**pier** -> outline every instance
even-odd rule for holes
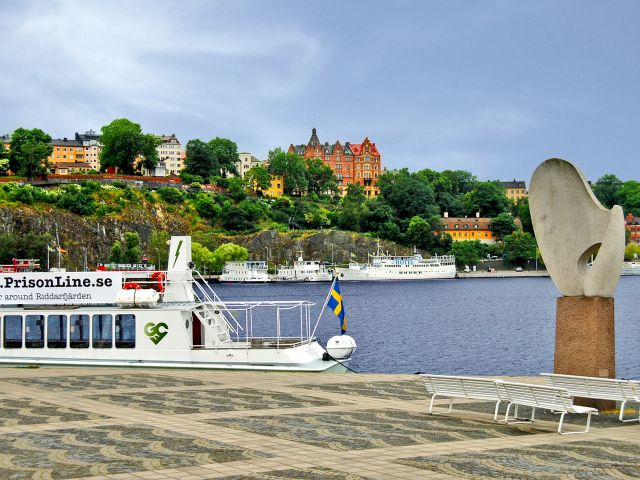
[[[309,374],[136,369],[44,368],[0,368],[0,478],[23,479],[41,478],[128,479],[337,479],[341,480],[498,477],[521,478],[544,472],[545,478],[561,478],[579,471],[583,478],[630,478],[640,473],[640,425],[619,423],[614,415],[602,414],[594,418],[590,434],[558,436],[557,417],[544,413],[534,424],[506,425],[492,422],[492,403],[472,402],[445,415],[427,415],[427,395],[418,375],[346,374]],[[580,429],[583,418],[574,418],[567,428]],[[528,382],[541,381],[529,376]]]

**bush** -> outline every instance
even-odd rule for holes
[[[81,187],[85,192],[90,194],[98,191],[101,189],[101,185],[99,182],[91,180],[83,180],[80,185]]]
[[[97,210],[97,204],[91,195],[87,194],[84,190],[78,189],[66,188],[57,200],[56,205],[60,208],[66,209],[74,213],[81,215],[91,215]]]
[[[127,188],[128,188],[128,186],[124,181],[116,180],[111,183],[112,186],[116,188],[123,189],[123,190]]]
[[[172,204],[177,204],[183,200],[183,195],[181,191],[174,187],[163,187],[157,190],[158,193],[165,202]]]
[[[213,219],[218,217],[222,211],[222,207],[208,194],[199,194],[195,200],[195,208],[199,215],[207,219]]]

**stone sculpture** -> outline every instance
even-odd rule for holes
[[[619,279],[623,263],[625,243],[623,211],[619,205],[609,210],[603,207],[594,195],[580,170],[570,162],[555,158],[544,161],[535,171],[530,182],[529,203],[532,221],[539,248],[550,276],[563,296],[557,299],[554,368],[554,373],[610,378],[615,376],[614,292]],[[603,409],[615,408],[615,403],[608,401],[579,400],[581,404]],[[590,266],[590,259],[597,254]]]
[[[623,264],[625,244],[623,209],[617,205],[610,210],[603,207],[592,192],[581,171],[570,162],[555,158],[544,161],[535,171],[530,182],[529,201],[532,222],[540,250],[549,274],[563,296],[613,297]],[[597,250],[597,256],[590,267],[588,263]]]

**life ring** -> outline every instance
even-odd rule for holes
[[[149,278],[156,280],[157,282],[157,286],[156,290],[160,293],[163,293],[165,288],[163,283],[165,279],[165,274],[162,272],[155,272],[149,276],[151,277]]]
[[[128,290],[138,290],[142,288],[140,285],[134,282],[127,282],[123,284],[123,289]]]

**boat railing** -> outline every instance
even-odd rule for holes
[[[226,322],[227,326],[234,334],[239,335],[239,332],[244,330],[233,314],[228,310],[226,305],[215,292],[208,283],[197,270],[193,270],[191,275],[195,277],[192,282],[192,286],[197,297],[204,303],[214,304],[220,308],[224,312],[222,316]],[[228,320],[227,315],[231,318],[235,324],[235,326]]]

